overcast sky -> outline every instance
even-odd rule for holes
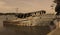
[[[16,8],[19,8],[18,10],[19,12],[24,12],[25,13],[25,12],[33,12],[33,11],[38,11],[38,10],[46,10],[47,11],[47,13],[54,13],[54,10],[52,10],[52,8],[50,7],[54,3],[52,2],[53,0],[0,0],[0,12],[16,12]],[[52,12],[53,11],[53,12]]]

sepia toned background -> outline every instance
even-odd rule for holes
[[[28,12],[32,12],[40,10],[46,10],[47,12],[48,13],[55,13],[54,8],[56,4],[52,2],[55,0],[0,0],[0,12],[6,13],[7,12],[15,12],[16,14],[16,8],[20,8],[18,10],[18,12],[23,12],[24,13]],[[52,8],[51,5],[54,6],[52,10]],[[54,12],[52,12],[52,11],[53,11]]]

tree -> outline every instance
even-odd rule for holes
[[[60,13],[60,0],[56,0],[53,2],[57,4],[55,8],[55,11],[58,13],[55,15],[59,15]]]

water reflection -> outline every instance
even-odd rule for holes
[[[40,26],[36,27],[28,27],[24,26],[26,27],[19,26],[21,27],[11,26],[4,26],[5,30],[0,34],[2,35],[45,35],[50,32],[50,28],[48,26],[44,26],[43,28],[43,26],[39,27]],[[4,34],[2,34],[2,33],[3,33]]]
[[[50,32],[50,30],[49,26],[46,26],[42,27],[44,26],[40,27],[22,27],[20,26],[21,27],[13,26],[9,25],[11,26],[3,26],[3,21],[5,20],[5,16],[0,16],[0,35],[45,35]],[[12,16],[10,16],[9,20],[10,18],[12,19],[14,19],[10,17]]]

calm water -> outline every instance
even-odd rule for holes
[[[3,22],[5,19],[6,21],[5,16],[0,16],[0,35],[46,35],[49,31],[50,33],[50,28],[46,26],[47,27],[23,27],[11,26],[5,26],[4,27]],[[10,16],[10,18],[11,18],[11,17]]]

